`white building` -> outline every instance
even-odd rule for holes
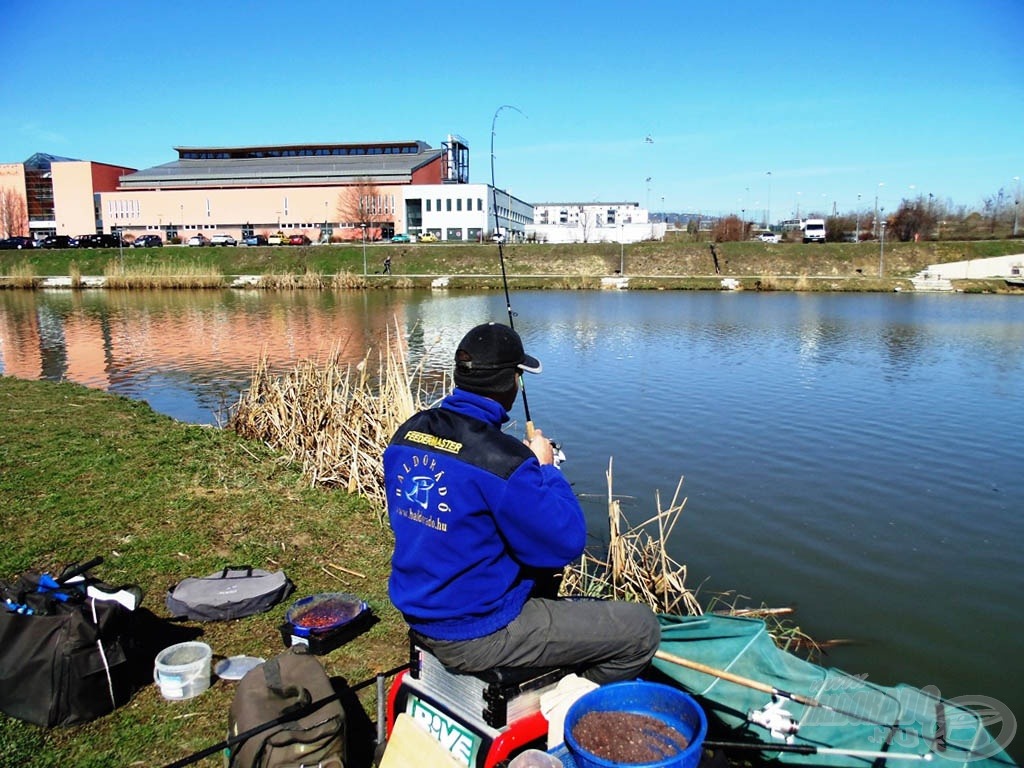
[[[522,239],[533,215],[533,209],[531,205],[501,190],[494,190],[489,184],[419,184],[403,188],[405,229],[410,234],[430,233],[442,241],[480,241],[487,238],[490,233],[500,233],[514,240]]]
[[[549,202],[533,205],[533,223],[525,225],[527,238],[549,243],[622,242],[627,243],[664,238],[665,223],[650,223],[648,211],[634,202]]]

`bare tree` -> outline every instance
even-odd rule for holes
[[[360,179],[354,184],[345,188],[339,193],[337,203],[337,214],[341,223],[376,229],[375,225],[379,224],[390,219],[393,215],[388,204],[387,198],[379,186],[375,184],[369,179],[364,177]]]
[[[26,236],[28,232],[28,222],[27,205],[24,196],[12,188],[4,187],[0,189],[0,235],[5,238],[20,236]]]
[[[583,243],[587,243],[592,232],[593,218],[585,206],[579,206],[578,224],[580,229]]]
[[[717,220],[712,229],[712,238],[714,242],[739,241],[745,239],[746,235],[747,226],[737,215],[731,215]]]
[[[930,236],[934,230],[936,221],[931,207],[922,196],[912,201],[904,199],[897,210],[891,217],[888,223],[892,235],[903,242]]]

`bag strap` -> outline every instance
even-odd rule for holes
[[[268,688],[277,696],[284,699],[294,699],[295,701],[284,708],[281,713],[286,716],[311,704],[312,698],[308,689],[295,685],[285,686],[282,679],[279,660],[276,656],[262,664],[264,678]]]
[[[245,577],[252,577],[253,569],[251,565],[237,565],[233,566],[229,565],[223,569],[220,578],[224,579],[228,577],[229,573],[238,572],[240,571],[245,572]]]

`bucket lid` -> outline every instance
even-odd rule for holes
[[[227,680],[240,680],[247,672],[265,662],[265,658],[241,655],[226,658],[219,661],[214,669],[215,673],[219,678]]]

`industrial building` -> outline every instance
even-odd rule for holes
[[[648,211],[635,202],[549,202],[533,204],[533,222],[526,227],[527,238],[533,241],[551,243],[586,243],[607,242],[630,243],[664,237],[666,226],[664,222],[650,222]]]
[[[469,148],[464,139],[450,134],[438,149],[420,141],[239,146],[176,147],[177,160],[142,170],[38,154],[25,163],[0,164],[0,187],[25,199],[25,231],[4,234],[69,235],[121,232],[126,239],[156,233],[169,242],[183,241],[193,234],[229,234],[240,240],[251,234],[307,235],[313,243],[386,238],[402,233],[414,236],[429,233],[441,241],[478,241],[498,232],[518,240],[533,217],[533,206],[487,184],[469,184]]]

